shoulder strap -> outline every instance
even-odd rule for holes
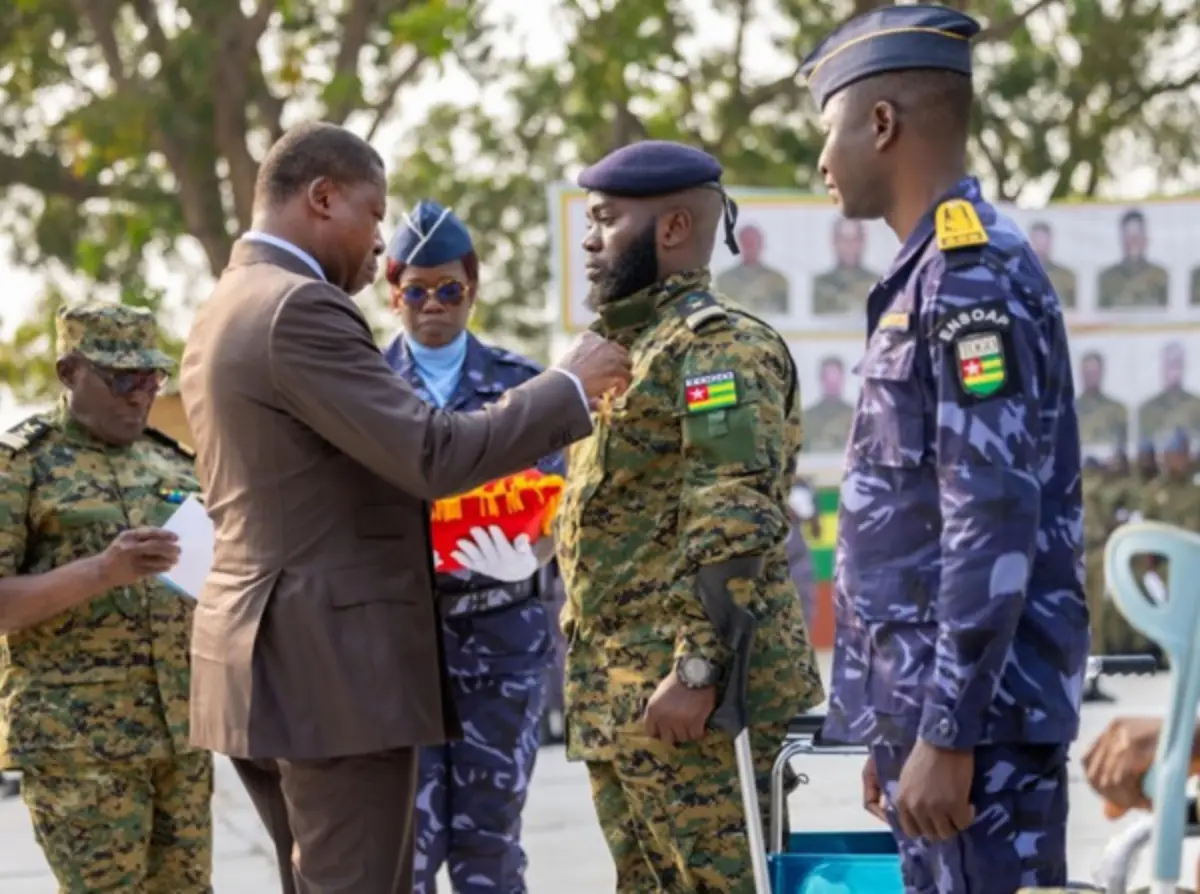
[[[44,438],[53,428],[52,424],[41,416],[32,416],[24,420],[0,435],[0,446],[14,455],[19,453],[34,445]]]
[[[191,460],[195,460],[195,452],[163,432],[152,427],[147,427],[144,431],[144,435],[154,441],[175,451],[187,459]]]
[[[712,295],[706,292],[693,292],[677,304],[676,308],[688,329],[696,333],[713,321],[728,321],[728,312]]]

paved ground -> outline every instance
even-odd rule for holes
[[[526,813],[526,843],[530,858],[529,887],[532,894],[556,894],[569,890],[578,894],[611,894],[613,882],[608,855],[594,819],[582,766],[565,763],[561,749],[543,749]],[[277,883],[268,840],[228,763],[220,762],[216,798],[216,894],[269,894]],[[813,828],[872,828],[877,825],[858,808],[858,758],[825,757],[819,766],[799,766],[813,781],[794,795],[790,806],[798,826]],[[0,801],[0,891],[4,894],[53,894],[54,886],[31,834],[23,805],[18,801]],[[1072,774],[1072,872],[1077,877],[1087,879],[1113,827],[1101,818],[1096,801],[1081,778],[1076,762]],[[1090,742],[1111,716],[1153,708],[1165,702],[1165,677],[1109,681],[1109,688],[1120,697],[1116,706],[1086,707],[1083,742]],[[1189,848],[1184,867],[1195,867],[1198,850]]]

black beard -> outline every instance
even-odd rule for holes
[[[626,250],[603,275],[592,283],[584,305],[594,312],[603,306],[634,294],[655,284],[659,279],[656,240],[656,221],[651,220],[641,233],[633,239]]]

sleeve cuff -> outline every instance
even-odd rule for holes
[[[580,379],[573,373],[567,370],[557,367],[551,367],[550,371],[558,373],[567,377],[574,383],[586,411],[590,414],[591,411],[586,392]]]
[[[982,716],[970,718],[970,722],[965,722],[946,706],[926,702],[923,709],[918,735],[921,740],[934,747],[954,751],[969,751],[976,747],[982,735]]]

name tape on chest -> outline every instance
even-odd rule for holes
[[[877,329],[884,330],[906,332],[909,327],[911,318],[909,313],[905,312],[891,312],[883,316],[880,320]]]
[[[736,406],[740,400],[736,376],[732,369],[715,373],[685,378],[685,404],[688,413],[699,413]]]
[[[952,199],[939,205],[935,213],[935,231],[938,249],[944,252],[962,248],[982,246],[988,244],[989,240],[987,233],[974,207],[969,201],[962,199]]]

